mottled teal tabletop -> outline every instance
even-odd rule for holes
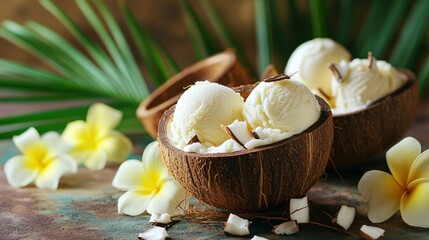
[[[136,236],[150,227],[148,216],[141,216],[133,217],[117,214],[117,199],[122,193],[111,186],[111,182],[117,169],[116,165],[110,165],[102,171],[94,172],[81,168],[77,174],[65,176],[61,179],[59,189],[55,191],[41,190],[31,186],[19,189],[14,189],[7,184],[2,166],[7,159],[18,152],[10,141],[2,141],[0,147],[0,240],[13,239],[137,239]],[[350,172],[340,172],[345,180],[341,181],[335,172],[327,172],[325,179],[316,184],[308,193],[310,200],[310,207],[313,221],[329,225],[331,221],[325,212],[333,216],[341,204],[354,204],[352,192],[358,204],[358,215],[349,232],[355,235],[359,235],[359,229],[362,224],[371,224],[365,216],[366,206],[362,201],[356,187],[357,182],[365,171],[371,169],[386,169],[385,160],[381,155],[368,165]],[[343,232],[311,224],[303,225],[298,233],[292,236],[277,236],[271,233],[272,226],[279,222],[253,219],[251,226],[251,233],[271,239],[357,239],[357,237]],[[236,239],[223,233],[222,219],[215,219],[211,224],[198,222],[190,218],[184,218],[167,230],[171,239]],[[410,227],[403,223],[399,214],[397,214],[385,223],[374,225],[386,229],[385,239],[429,239],[429,230]],[[424,149],[429,148],[429,101],[423,101],[414,125],[408,134],[415,137],[422,142]],[[135,158],[139,155],[144,147],[144,143],[137,143]],[[198,208],[205,207],[194,199],[193,204]]]

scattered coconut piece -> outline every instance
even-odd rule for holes
[[[372,53],[373,52],[368,52],[368,56],[369,66],[367,66],[371,69],[377,69],[376,59],[375,58]]]
[[[251,237],[251,240],[269,240],[267,238],[261,237],[255,235],[252,239]]]
[[[298,225],[296,220],[290,220],[292,221],[287,221],[275,226],[274,227],[272,231],[274,233],[277,235],[291,235],[297,233],[299,230],[299,225]]]
[[[252,131],[252,136],[256,139],[260,139],[260,137],[256,132]]]
[[[295,73],[291,75],[288,75],[284,73],[281,73],[265,79],[262,81],[267,82],[273,82],[286,80],[290,79],[291,76],[295,74]]]
[[[384,235],[385,230],[381,228],[371,226],[363,225],[362,226],[360,229],[360,235],[363,239],[368,240],[376,240],[382,238]]]
[[[333,221],[340,226],[345,230],[348,230],[352,224],[354,220],[356,212],[356,208],[352,206],[350,206],[342,205],[336,216]]]
[[[290,201],[290,208],[289,206],[290,216],[291,220],[296,220],[298,224],[299,223],[309,223],[310,218],[310,214],[308,204],[308,199],[306,195],[305,197],[301,198],[291,198]]]
[[[168,235],[165,228],[156,226],[153,226],[152,228],[143,233],[141,233],[136,237],[140,240],[165,240],[168,236]]]
[[[172,222],[171,217],[168,213],[158,214],[160,213],[153,213],[150,218],[150,223],[158,223],[167,224]]]
[[[245,147],[245,144],[255,138],[250,134],[247,124],[247,123],[248,122],[235,120],[234,122],[227,126],[222,126],[227,133],[231,138],[237,142],[242,146]]]
[[[237,236],[245,236],[250,235],[249,226],[250,222],[246,219],[241,218],[238,216],[231,213],[230,214],[227,221],[225,225],[224,231],[229,234]]]
[[[194,143],[200,143],[201,142],[196,134],[195,136],[191,138],[187,144],[188,145],[190,145]]]

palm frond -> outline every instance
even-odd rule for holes
[[[160,48],[144,28],[140,25],[127,4],[123,4],[122,10],[126,20],[127,25],[133,37],[138,49],[142,59],[144,60],[147,69],[150,75],[152,82],[154,82],[157,87],[161,85],[174,74],[178,72],[179,68],[175,62],[172,57],[168,52],[164,50],[160,51],[159,48]]]
[[[327,9],[327,2],[322,0],[309,0],[309,7],[312,25],[313,35],[314,38],[319,38],[326,37],[328,36]]]
[[[181,0],[181,4],[183,9],[185,13],[185,22],[193,44],[196,57],[199,60],[219,52],[223,50],[220,46],[215,40],[216,39],[210,32],[203,24],[203,20],[197,15],[190,3],[189,0]]]
[[[389,61],[396,66],[414,69],[416,64],[418,60],[418,56],[421,52],[421,47],[429,28],[429,1],[423,0],[419,0],[414,3],[413,7],[401,32],[399,40],[396,44],[393,52]]]
[[[258,64],[258,74],[261,75],[267,66],[272,63],[272,47],[271,49],[272,43],[272,36],[270,30],[269,15],[269,11],[268,0],[255,0],[255,10],[256,32],[257,42]]]

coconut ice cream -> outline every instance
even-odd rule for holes
[[[197,142],[207,147],[218,146],[227,141],[231,137],[223,130],[222,125],[228,125],[237,119],[240,120],[243,118],[241,113],[244,102],[241,96],[230,88],[219,84],[206,81],[199,81],[185,91],[178,101],[176,107],[172,121],[169,125],[168,133],[170,141],[177,147],[182,149],[191,142]],[[235,147],[231,146],[232,150]]]
[[[310,90],[300,83],[289,79],[289,76],[283,74],[259,83],[252,91],[244,103],[241,96],[229,88],[215,83],[205,82],[198,82],[187,90],[180,98],[175,109],[172,120],[168,126],[167,131],[170,142],[178,148],[188,152],[208,153],[231,152],[255,148],[259,146],[271,144],[280,141],[303,131],[315,123],[320,118],[320,107],[315,97]]]
[[[332,63],[339,63],[343,60],[349,61],[351,59],[351,55],[343,46],[332,40],[327,38],[316,38],[302,44],[293,52],[288,61],[284,72],[287,74],[292,74],[296,72],[293,78],[298,81],[304,84],[311,89],[316,89],[320,91],[324,94],[331,95],[331,80],[332,74],[329,70],[328,66]]]
[[[348,63],[344,61],[339,64],[330,66],[334,74],[331,81],[332,85],[332,92],[330,104],[335,115],[343,114],[358,111],[365,108],[371,104],[395,91],[405,84],[407,80],[405,76],[401,75],[397,70],[388,63],[384,61],[377,61],[370,53],[368,59],[355,59]]]
[[[265,81],[260,83],[250,94],[246,100],[243,109],[243,115],[245,119],[259,138],[249,141],[244,147],[251,149],[261,145],[267,145],[281,140],[296,134],[300,133],[315,123],[320,116],[320,107],[315,97],[307,87],[299,82],[288,79],[283,79],[279,81]]]

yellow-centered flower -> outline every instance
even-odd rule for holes
[[[123,162],[131,151],[132,147],[131,141],[125,136],[119,132],[113,129],[120,123],[122,116],[121,112],[106,105],[99,103],[95,104],[91,105],[88,111],[86,122],[81,120],[75,121],[68,124],[62,135],[62,138],[74,146],[70,154],[78,163],[83,163],[89,170],[100,170],[105,167],[107,160],[118,162]]]
[[[368,201],[368,217],[372,222],[377,223],[383,222],[387,220],[399,210],[405,223],[412,226],[423,227],[429,227],[429,149],[421,153],[421,145],[417,140],[411,137],[407,137],[391,148],[386,154],[387,163],[392,175],[382,171],[372,170],[364,174],[358,184],[358,189]]]
[[[61,140],[60,135],[55,132],[48,132],[41,137],[35,128],[31,128],[20,135],[13,137],[13,142],[22,154],[22,155],[15,156],[8,160],[4,167],[5,174],[9,184],[15,187],[23,187],[33,182],[38,188],[53,189],[57,189],[61,176],[68,173],[77,173],[77,163],[66,153],[71,149],[71,145]]]
[[[120,190],[127,191],[118,200],[118,212],[134,216],[144,213],[145,211],[150,214],[159,213],[167,213],[173,216],[175,215],[182,214],[187,205],[186,196],[183,190],[174,180],[169,174],[167,169],[162,159],[157,142],[153,142],[147,146],[143,154],[142,161],[136,160],[128,160],[121,164],[113,180],[112,185]]]

